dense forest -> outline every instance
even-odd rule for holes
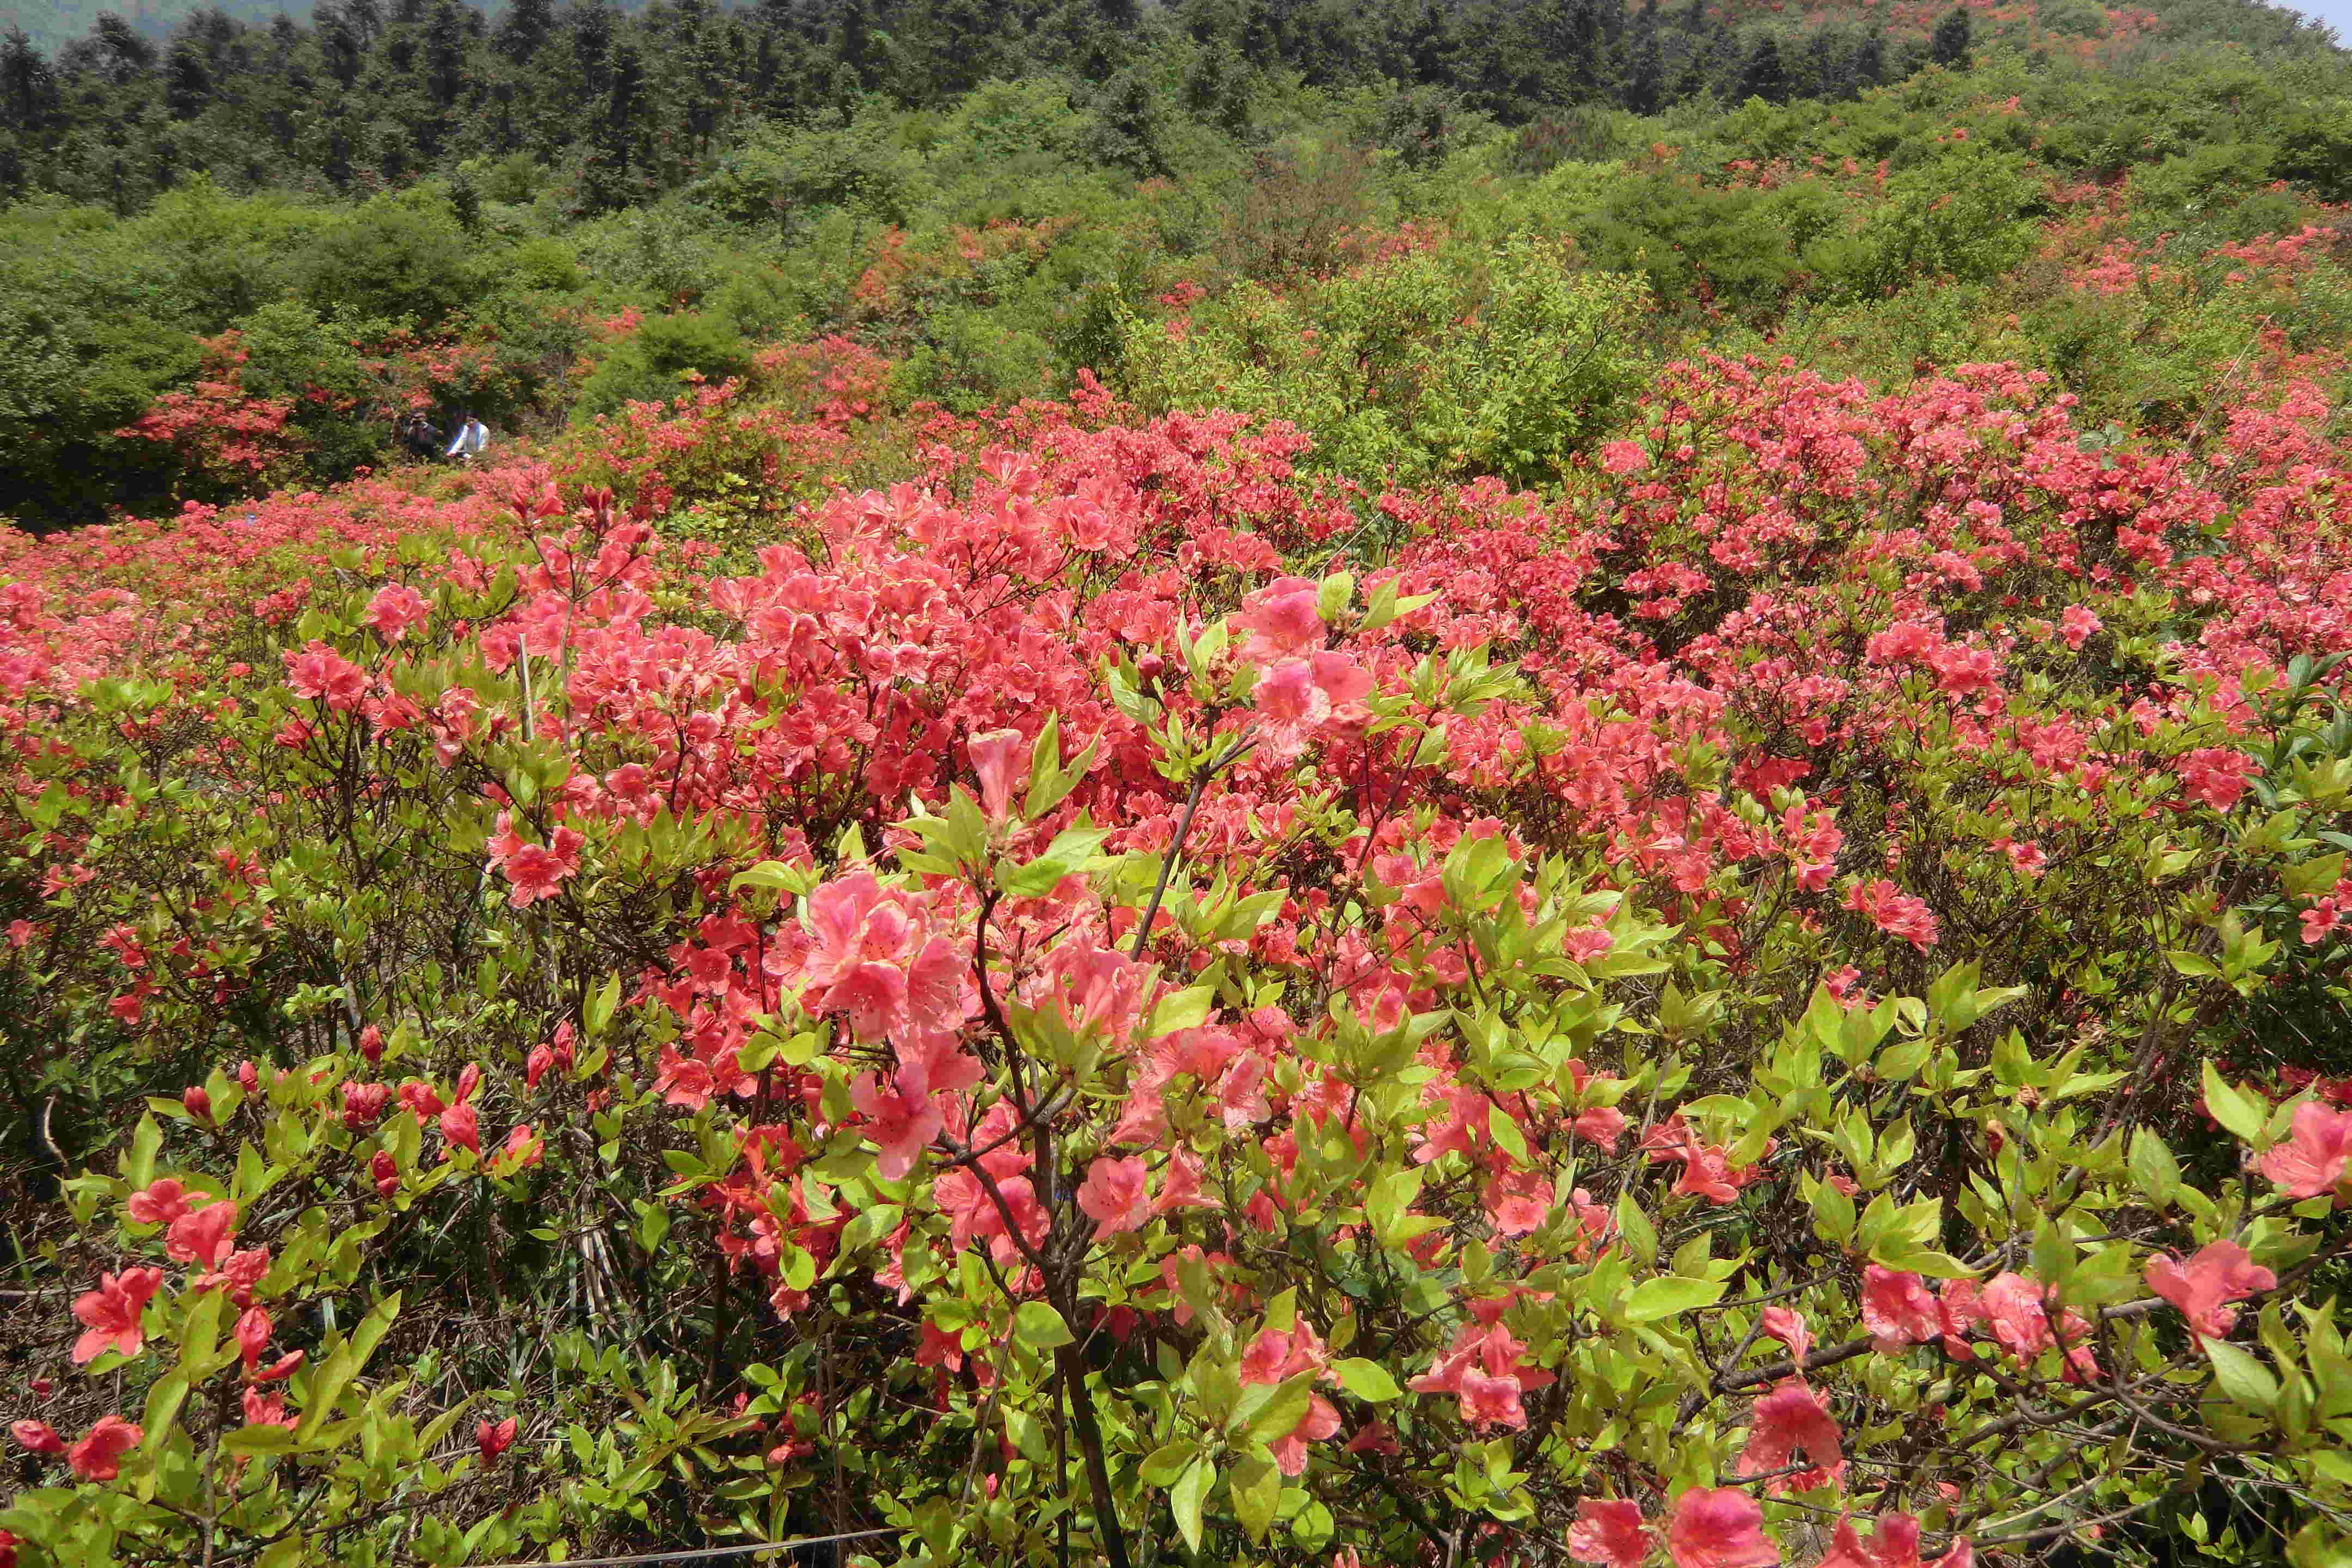
[[[2193,3],[2166,12],[1717,9],[1577,0],[1464,5],[1193,2],[1179,7],[803,5],[721,12],[695,3],[621,12],[530,0],[491,19],[457,1],[360,3],[260,26],[205,9],[155,40],[112,16],[47,57],[14,34],[0,49],[0,186],[15,195],[0,256],[0,511],[37,529],[268,477],[334,480],[381,457],[404,404],[530,427],[745,369],[754,344],[797,332],[845,331],[894,356],[900,393],[961,407],[1066,388],[1078,367],[1118,372],[1120,323],[1185,277],[1214,282],[1324,267],[1349,232],[1408,222],[1575,234],[1584,265],[1643,273],[1659,309],[1634,330],[1653,353],[1691,330],[1790,324],[1893,293],[1922,269],[1981,288],[2008,274],[2060,184],[2136,178],[2133,234],[2189,244],[2296,227],[2295,200],[2352,195],[2345,58],[2320,31],[2258,5]],[[227,465],[193,458],[182,428],[218,407],[283,408],[283,425]],[[1919,193],[1951,180],[1969,210],[1894,242]],[[1966,147],[1937,140],[1951,113],[1983,100],[2015,103]],[[1627,182],[1589,173],[1633,154]]]
[[[0,1568],[399,1568],[668,1561],[985,1568],[2335,1568],[2352,1558],[2352,58],[2327,31],[2251,1],[786,0],[752,6],[332,0],[309,17],[158,1],[130,15],[59,6],[0,38]]]

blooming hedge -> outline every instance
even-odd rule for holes
[[[844,404],[794,437],[703,399],[613,426],[593,456],[471,476],[437,500],[375,485],[10,547],[1,682],[13,771],[0,806],[16,1177],[8,1343],[25,1482],[0,1516],[16,1563],[448,1563],[862,1531],[871,1561],[1394,1563],[1878,1568],[2067,1551],[2336,1561],[2351,1498],[2352,1374],[2331,1294],[2345,1273],[2352,1133],[2341,1034],[2352,751],[2338,665],[2352,643],[2352,488],[2304,389],[2277,385],[2192,447],[2114,440],[2012,367],[1969,364],[1897,393],[1719,359],[1675,365],[1557,494],[1479,484],[1376,495],[1302,470],[1297,434],[1229,415],[1137,421],[1102,398],[923,426],[903,483],[785,503],[880,417]],[[716,454],[735,439],[807,454],[731,480]]]

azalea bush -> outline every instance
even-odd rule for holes
[[[2325,1563],[2346,1550],[2352,1373],[2334,1303],[2351,1236],[2352,1088],[2341,1045],[2352,769],[2341,659],[2352,648],[2351,492],[2311,385],[2271,378],[2195,448],[2095,432],[2035,373],[1971,364],[1892,392],[1752,361],[1675,364],[1610,427],[1545,451],[1555,489],[1481,481],[1376,491],[1318,476],[1306,435],[1239,414],[1140,416],[1098,393],[980,420],[924,416],[896,483],[796,489],[877,428],[872,366],[837,347],[779,363],[813,404],[787,435],[716,395],[615,421],[598,443],[409,494],[380,483],[8,550],[4,948],[11,1224],[8,1404],[22,1479],[0,1517],[16,1563],[461,1563],[851,1533],[860,1561],[1901,1567],[2081,1552]],[[735,446],[785,448],[775,476],[736,472]]]

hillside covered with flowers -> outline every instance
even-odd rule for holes
[[[509,425],[471,465],[325,460],[342,409],[256,393],[257,331],[236,328],[109,438],[171,453],[172,504],[0,538],[0,1215],[1,1564],[463,1565],[742,1548],[744,1562],[1690,1568],[2340,1563],[2352,1545],[2352,1356],[2337,1300],[2352,1272],[2352,232],[2324,174],[2250,175],[2176,93],[2173,147],[2097,153],[2049,108],[2053,69],[2007,56],[1862,95],[1614,126],[1593,156],[1513,169],[1520,132],[1460,153],[1461,197],[1337,138],[1235,186],[1219,250],[1160,254],[1088,328],[1098,353],[1018,395],[961,380],[962,334],[1072,299],[1097,216],[877,230],[833,318],[740,342],[721,374],[672,354],[716,309],[622,310],[582,328],[597,400]],[[494,338],[421,331],[367,371],[420,390]],[[1162,215],[1206,187],[1175,181],[1119,197]],[[2094,60],[2069,91],[2141,92]]]

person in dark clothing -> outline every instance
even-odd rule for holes
[[[442,432],[429,421],[423,412],[412,412],[404,420],[400,429],[400,438],[404,450],[413,462],[428,462],[439,454]]]

